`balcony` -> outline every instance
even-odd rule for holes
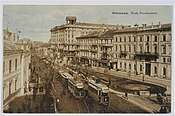
[[[113,47],[113,44],[111,43],[102,43],[99,45],[106,47]]]
[[[135,58],[139,58],[152,59],[157,59],[159,57],[158,53],[154,53],[146,52],[142,53],[140,52],[136,52],[135,57]]]
[[[98,49],[92,49],[89,51],[96,53],[98,52]]]
[[[120,56],[122,56],[126,57],[127,56],[127,52],[125,51],[121,51],[120,54]]]

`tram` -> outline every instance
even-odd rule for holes
[[[108,105],[109,103],[109,98],[108,94],[109,92],[109,88],[105,85],[101,83],[97,83],[92,79],[91,78],[88,82],[88,95],[93,99],[103,105]]]
[[[61,77],[61,81],[65,88],[69,87],[68,86],[68,80],[70,79],[74,79],[74,77],[68,73],[66,72],[60,71],[59,73]]]
[[[84,88],[82,87],[84,87],[82,82],[80,80],[72,79],[68,79],[68,89],[70,92],[75,98],[80,99],[84,97],[85,95]]]

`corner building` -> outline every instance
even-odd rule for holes
[[[141,74],[148,77],[156,77],[161,78],[170,79],[171,71],[171,24],[161,24],[157,25],[152,25],[148,26],[144,25],[141,27],[134,27],[126,29],[123,29],[115,31],[114,37],[113,50],[114,56],[113,60],[111,60],[112,64],[112,68],[118,71],[122,71],[137,74],[135,75],[139,75]]]
[[[101,31],[111,29],[121,28],[125,26],[116,25],[98,24],[87,23],[83,23],[77,22],[77,18],[74,16],[70,16],[66,17],[66,24],[59,26],[57,26],[53,28],[50,30],[51,34],[50,44],[56,44],[57,46],[56,48],[58,52],[58,60],[59,58],[61,63],[62,62],[65,64],[70,63],[73,59],[77,52],[77,42],[76,37],[78,37],[82,36],[87,35],[95,31]]]

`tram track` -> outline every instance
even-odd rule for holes
[[[87,109],[88,113],[90,113],[89,107],[87,102],[86,102],[84,98],[83,101],[84,102]]]

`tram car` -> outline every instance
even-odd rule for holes
[[[99,78],[100,81],[100,83],[102,83],[106,85],[109,85],[109,79],[105,78],[104,76],[100,76],[98,79],[98,77],[94,76],[90,77],[94,80],[98,80]]]
[[[109,98],[108,94],[109,92],[109,88],[105,85],[101,83],[95,83],[97,82],[92,79],[91,78],[88,82],[88,95],[93,99],[98,102],[100,103],[98,104],[106,105],[106,107],[109,103]]]
[[[68,79],[68,89],[73,96],[78,99],[82,99],[85,95],[83,83],[79,80],[73,79]]]
[[[61,77],[61,81],[63,85],[67,88],[68,86],[68,80],[70,79],[74,79],[74,77],[68,73],[66,72],[60,72]]]

